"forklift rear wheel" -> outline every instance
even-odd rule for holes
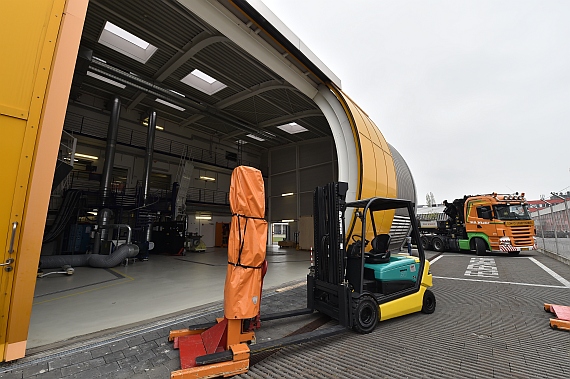
[[[372,332],[375,328],[378,322],[379,316],[378,318],[379,309],[378,305],[374,299],[371,296],[365,295],[353,303],[353,319],[354,321],[353,328],[357,333],[366,334]]]
[[[436,300],[435,296],[432,291],[428,290],[426,290],[423,297],[423,302],[421,312],[426,314],[430,314],[434,312],[436,307]]]
[[[444,250],[444,244],[442,239],[438,237],[434,237],[432,240],[432,244],[436,252],[443,252]]]
[[[474,238],[474,244],[476,253],[478,256],[485,255],[486,251],[486,245],[484,240],[480,238]]]

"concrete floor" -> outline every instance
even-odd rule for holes
[[[77,267],[71,276],[55,274],[37,280],[28,340],[28,348],[33,348],[108,329],[127,325],[183,311],[190,308],[222,300],[227,264],[227,248],[208,248],[205,253],[190,253],[185,256],[150,255],[150,260],[108,269]],[[267,251],[268,269],[264,283],[265,289],[305,278],[310,264],[310,252],[269,246]]]

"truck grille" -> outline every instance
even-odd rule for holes
[[[532,227],[525,225],[521,226],[511,226],[512,234],[513,238],[512,245],[515,246],[532,246],[534,243],[533,238]]]

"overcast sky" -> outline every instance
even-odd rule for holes
[[[570,1],[538,1],[475,1],[285,0],[262,0],[341,80],[343,90],[365,110],[380,129],[387,141],[401,153],[410,167],[416,183],[419,204],[425,204],[425,195],[432,191],[438,203],[460,197],[465,194],[525,192],[529,201],[554,192],[570,190],[570,9]]]

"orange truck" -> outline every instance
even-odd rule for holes
[[[479,255],[483,255],[489,251],[505,252],[511,255],[518,255],[521,251],[536,250],[534,222],[529,215],[524,194],[501,194],[493,193],[485,195],[465,196],[450,203],[443,207],[419,208],[417,214],[421,242],[424,248],[440,252],[445,251],[474,251]]]

